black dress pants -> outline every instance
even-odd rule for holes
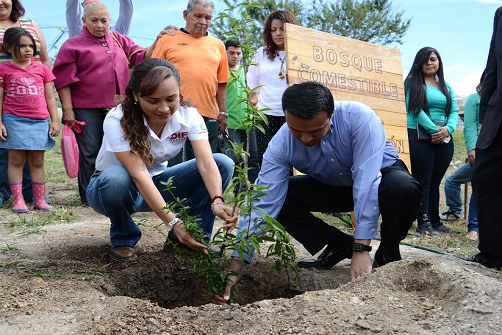
[[[91,177],[95,171],[95,162],[101,146],[104,134],[103,127],[104,120],[109,110],[110,109],[74,109],[75,119],[79,121],[85,121],[87,125],[80,127],[83,133],[79,134],[76,134],[76,138],[79,150],[78,184],[80,197],[83,204],[87,203],[86,193]]]
[[[488,148],[484,149],[476,148],[476,159],[471,179],[479,226],[479,244],[478,248],[483,255],[484,259],[488,260],[492,263],[502,266],[502,127],[500,127],[496,136],[493,142]]]
[[[334,213],[352,211],[354,207],[352,187],[343,187],[326,185],[307,175],[290,177],[288,191],[285,202],[277,219],[295,239],[300,242],[313,256],[328,244],[333,249],[349,250],[353,238],[315,216],[310,212],[330,212]],[[382,216],[381,231],[381,243],[379,251],[383,253],[388,261],[400,260],[399,242],[406,237],[408,231],[415,219],[419,207],[422,194],[421,186],[409,173],[404,163],[399,159],[394,165],[381,170],[382,177],[378,192],[380,212]]]

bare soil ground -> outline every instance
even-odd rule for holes
[[[502,330],[502,274],[452,257],[402,246],[403,261],[385,266],[354,282],[349,279],[349,261],[343,261],[330,271],[300,270],[299,281],[290,284],[285,273],[269,275],[267,270],[271,261],[257,256],[237,287],[239,296],[235,304],[225,309],[213,304],[204,283],[189,272],[186,265],[172,254],[161,251],[164,237],[160,232],[148,226],[143,227],[143,236],[138,246],[139,258],[135,264],[109,264],[108,219],[85,207],[64,206],[48,219],[46,214],[37,213],[19,217],[4,206],[0,211],[0,329],[1,335],[44,334],[324,334],[496,334]],[[59,184],[50,192],[56,204],[68,205],[75,201],[74,188]],[[298,259],[312,258],[301,246],[297,245]],[[139,214],[137,220],[154,221],[152,214]],[[72,218],[72,223],[57,223],[58,218],[63,221]]]

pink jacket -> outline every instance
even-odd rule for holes
[[[56,76],[55,85],[57,90],[70,84],[71,86],[73,108],[106,108],[115,106],[114,98],[117,93],[124,95],[130,76],[127,58],[133,67],[144,59],[145,49],[137,45],[128,37],[115,32],[113,34],[120,43],[120,46],[109,31],[104,38],[97,38],[93,36],[84,28],[81,34],[66,41],[59,51],[54,65],[53,72]]]

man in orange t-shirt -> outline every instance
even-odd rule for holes
[[[207,34],[213,15],[214,5],[211,1],[203,0],[189,0],[187,9],[182,12],[187,25],[172,35],[166,34],[159,39],[151,58],[163,58],[175,65],[181,75],[181,93],[184,100],[191,100],[192,104],[204,118],[208,131],[211,148],[213,153],[217,150],[218,133],[226,130],[228,115],[226,111],[226,84],[229,78],[229,71],[226,51],[223,42]],[[187,141],[186,155],[187,160],[194,157],[192,148]],[[182,162],[181,157],[177,157],[177,163]],[[168,165],[172,165],[173,159]]]

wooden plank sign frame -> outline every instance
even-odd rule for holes
[[[362,102],[371,107],[380,118],[386,131],[387,138],[394,146],[398,152],[401,159],[410,167],[409,149],[407,131],[405,100],[402,65],[400,51],[397,49],[360,41],[286,23],[285,28],[285,46],[287,61],[287,74],[289,85],[310,80],[321,82],[331,90],[335,100],[350,100]]]

